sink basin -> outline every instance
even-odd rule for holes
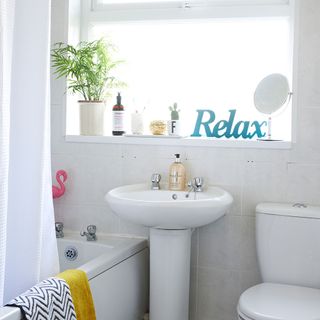
[[[187,198],[187,191],[151,190],[149,184],[135,184],[116,188],[110,191],[105,197],[111,208],[118,216],[131,222],[149,227],[161,229],[187,229],[202,226],[213,222],[222,216],[233,202],[232,196],[226,191],[221,188],[211,186],[207,188],[202,192],[191,192]]]
[[[202,192],[193,192],[189,194],[185,191],[155,190],[150,190],[150,184],[135,184],[112,189],[105,197],[111,208],[118,216],[134,223],[150,227],[150,319],[155,320],[189,320],[189,293],[191,241],[192,228],[202,226],[213,222],[224,215],[233,201],[232,196],[226,191],[221,188],[212,186],[208,187]]]

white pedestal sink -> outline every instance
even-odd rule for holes
[[[150,227],[150,320],[188,320],[189,297],[190,261],[191,237],[192,229],[201,226],[211,223],[223,216],[233,201],[232,196],[223,189],[216,187],[209,187],[202,192],[192,193],[186,198],[186,191],[151,190],[148,184],[137,184],[115,188],[108,193],[105,198],[114,212],[122,218],[135,223]]]

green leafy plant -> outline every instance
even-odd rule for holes
[[[51,53],[52,61],[52,65],[58,78],[65,77],[67,78],[68,84],[67,88],[74,94],[79,93],[85,101],[103,101],[107,94],[107,90],[116,87],[123,86],[125,83],[118,81],[114,76],[110,75],[113,71],[122,61],[113,60],[112,55],[114,49],[112,45],[107,43],[102,39],[90,42],[81,42],[75,47],[61,42],[56,44]]]
[[[178,110],[177,103],[174,103],[172,108],[172,106],[169,106],[169,110],[171,111],[171,120],[179,120],[179,112],[182,110]]]

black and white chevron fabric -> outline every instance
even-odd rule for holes
[[[8,306],[14,306],[19,307],[24,315],[24,318],[28,320],[76,320],[76,315],[70,292],[69,286],[64,280],[56,278],[48,278],[9,302]]]

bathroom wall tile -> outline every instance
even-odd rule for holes
[[[243,292],[249,288],[262,282],[261,275],[258,269],[257,270],[253,270],[243,271],[240,272],[240,282],[241,292]]]
[[[192,232],[191,245],[191,266],[192,266],[196,267],[198,263],[199,242],[199,228],[197,228]]]
[[[218,220],[213,224],[200,228],[199,235],[199,254],[198,267],[209,267],[226,268],[230,268],[231,264],[230,250],[233,250],[230,247],[231,240],[228,231],[228,223],[230,219],[225,216]],[[236,254],[237,249],[235,247],[232,254]]]
[[[241,215],[242,213],[242,195],[241,186],[220,185],[219,185],[217,185],[217,186],[222,188],[230,193],[230,194],[233,198],[233,203],[232,203],[230,208],[227,210],[226,214],[229,215]]]
[[[186,166],[188,170],[188,175],[189,179],[193,177],[199,176],[204,178],[204,186],[209,185],[218,186],[224,189],[229,192],[234,197],[234,201],[229,211],[230,214],[239,215],[241,214],[241,188],[243,177],[243,165],[241,161],[236,161],[225,159],[219,158],[215,158],[211,160],[208,156],[206,159],[188,160],[186,162]]]
[[[86,158],[87,165],[86,168],[86,183],[83,187],[86,191],[86,201],[89,203],[101,204],[105,204],[104,198],[107,192],[116,187],[122,185],[122,176],[123,174],[121,166],[122,158],[111,157],[91,156]],[[117,166],[113,165],[118,162]]]
[[[210,181],[209,177],[210,169],[208,163],[208,161],[204,161],[203,159],[193,160],[189,160],[189,159],[184,162],[184,164],[186,169],[187,177],[186,177],[189,182],[192,178],[197,177],[202,177],[203,179],[204,186],[207,186],[211,184]]]
[[[61,204],[78,205],[86,203],[86,199],[88,187],[87,180],[88,182],[87,171],[87,157],[72,155],[58,155],[52,154],[52,171],[53,183],[57,185],[55,174],[57,170],[62,169],[66,171],[68,175],[68,178],[65,184],[66,190],[65,194],[60,198],[56,199],[55,201]]]
[[[52,153],[56,154],[67,155],[81,155],[85,156],[89,155],[94,156],[119,157],[122,157],[122,146],[118,144],[110,144],[88,143],[84,143],[66,142],[65,137],[65,126],[64,122],[65,120],[64,111],[59,108],[51,108],[51,147]]]
[[[50,79],[51,85],[51,103],[52,107],[57,108],[63,108],[65,101],[66,97],[65,96],[66,87],[66,83],[65,79],[57,79],[55,75],[54,76],[52,72]],[[60,113],[62,113],[61,110]]]
[[[52,0],[51,4],[51,18],[53,22],[52,24],[51,31],[51,42],[53,43],[66,41],[67,39],[68,27],[67,29],[68,19],[68,1],[60,0]]]
[[[201,267],[212,267],[224,269],[237,270],[241,271],[244,270],[251,270],[256,271],[258,268],[255,244],[255,218],[248,216],[225,216],[212,224],[199,229],[199,259],[198,265]]]
[[[243,179],[243,160],[238,160],[223,158],[215,158],[210,161],[209,170],[209,178],[211,183],[218,185],[241,186]]]
[[[118,225],[119,225],[118,217],[106,209],[107,208],[102,206],[84,205],[62,205],[55,202],[54,206],[55,214],[55,220],[63,222],[66,229],[72,230],[76,231],[85,230],[88,225],[93,224],[97,226],[97,232],[108,233],[118,233],[119,229]]]
[[[157,148],[151,147],[141,146],[133,148],[132,146],[126,146],[123,150],[123,183],[125,184],[145,182],[150,182],[151,176],[154,173],[160,173],[162,177],[161,182],[166,183],[168,179],[169,168],[174,159],[170,153],[165,154]]]
[[[300,104],[310,107],[320,107],[320,90],[317,84],[320,80],[320,59],[319,55],[320,49],[320,39],[317,39],[316,41],[310,41],[308,48],[304,48],[303,56],[300,59],[300,67],[301,77],[298,82],[299,90],[299,96],[298,100]],[[314,42],[316,43],[313,45]]]
[[[122,146],[118,144],[101,144],[95,143],[97,144],[89,143],[80,143],[78,149],[78,154],[82,155],[99,156],[109,158],[119,158],[117,159],[123,158],[122,150]],[[118,164],[119,164],[120,159],[115,162],[109,162],[109,166],[112,167]],[[72,143],[66,143],[66,148],[68,148],[70,144],[74,144]]]
[[[288,163],[288,184],[286,194],[286,200],[290,202],[303,202],[316,205],[320,204],[319,198],[320,182],[320,163]]]
[[[63,106],[56,105],[52,105],[51,110],[51,150],[53,154],[82,155],[96,155],[111,156],[109,155],[117,156],[121,156],[121,145],[115,144],[84,143],[66,142],[65,135],[66,137],[65,122],[65,111]]]
[[[154,161],[152,166],[150,166],[150,159],[139,159],[135,158],[131,159],[125,158],[123,161],[123,177],[122,184],[147,183],[151,184],[151,177],[153,173],[158,173],[162,176],[161,180],[160,185],[164,183],[167,180],[165,166],[158,162]]]
[[[312,107],[315,106],[320,107],[320,89],[318,85],[320,78],[320,58],[319,54],[320,50],[320,36],[319,32],[320,24],[319,19],[320,3],[316,0],[308,0],[306,1],[300,1],[299,42],[299,79],[298,83],[299,89],[299,103],[303,105]]]
[[[198,276],[199,281],[198,286],[197,320],[207,320],[211,319],[228,320],[237,320],[236,309],[237,303],[241,292],[240,277],[239,273],[231,270],[215,268],[207,268],[199,267]]]
[[[52,154],[59,154],[76,155],[81,153],[80,151],[84,146],[84,144],[76,143],[66,143],[65,138],[65,116],[62,108],[58,108],[52,107],[51,110],[51,150]]]
[[[122,178],[121,159],[118,158],[108,157],[72,156],[73,155],[54,155],[52,163],[53,178],[55,172],[59,169],[63,169],[67,171],[68,175],[68,179],[66,183],[66,192],[63,198],[65,203],[73,204],[86,203],[91,203],[97,205],[105,205],[104,196],[109,190],[122,184]],[[112,163],[119,163],[118,166],[109,165]]]
[[[239,270],[247,272],[257,273],[259,268],[258,266],[258,262],[256,250],[255,218],[250,216],[249,216],[242,216],[241,220],[239,233],[237,241],[239,241],[239,250],[237,255],[232,257],[236,260],[233,263],[233,265],[238,266]]]
[[[253,161],[256,162],[286,162],[291,155],[291,149],[287,150],[288,149],[245,149],[244,152],[244,163]]]
[[[68,1],[54,0],[52,3],[51,14],[51,18],[54,23],[52,23],[51,32],[51,46],[58,42],[66,42],[67,38],[67,20],[67,9]],[[63,79],[56,79],[56,76],[51,73],[50,81],[51,83],[51,104],[60,106],[63,104],[65,97],[65,91],[66,81]]]
[[[118,232],[121,234],[132,235],[145,237],[149,237],[149,228],[135,224],[132,223],[124,220],[120,218],[119,221],[119,228]]]
[[[301,108],[299,116],[299,120],[297,126],[297,144],[295,150],[295,156],[296,161],[320,161],[320,145],[319,143],[320,139],[320,135],[319,126],[315,119],[320,119],[320,108]]]
[[[198,281],[198,269],[195,267],[191,267],[190,276],[190,295],[189,302],[189,320],[197,320],[197,297],[198,295],[197,291]]]
[[[67,142],[65,141],[65,137],[64,128],[62,123],[61,123],[56,126],[60,126],[60,132],[62,132],[62,134],[58,136],[56,135],[52,135],[51,143],[52,153],[56,155],[64,155],[68,156],[73,155],[77,156],[80,155],[85,155],[89,154],[85,151],[87,146],[83,143],[79,143]]]
[[[228,160],[239,161],[243,160],[243,149],[239,148],[222,148],[218,147],[218,148],[196,147],[186,147],[186,158],[190,160],[196,160],[221,159]]]
[[[124,145],[123,148],[123,153],[124,157],[131,157],[135,156],[139,158],[148,157],[150,157],[154,159],[158,159],[158,158],[166,160],[170,163],[175,160],[174,159],[174,154],[179,153],[181,156],[182,162],[186,157],[184,147],[174,146],[162,146],[142,145]]]
[[[60,128],[61,130],[60,120],[62,116],[60,109],[55,108],[51,108],[51,153],[55,153],[55,151],[59,150],[59,144],[61,137],[62,133],[61,135]]]
[[[248,161],[245,165],[243,185],[242,188],[242,214],[247,215],[255,215],[255,208],[258,203],[263,201],[276,202],[283,202],[285,198],[285,193],[287,181],[287,175],[286,162],[268,162]]]

